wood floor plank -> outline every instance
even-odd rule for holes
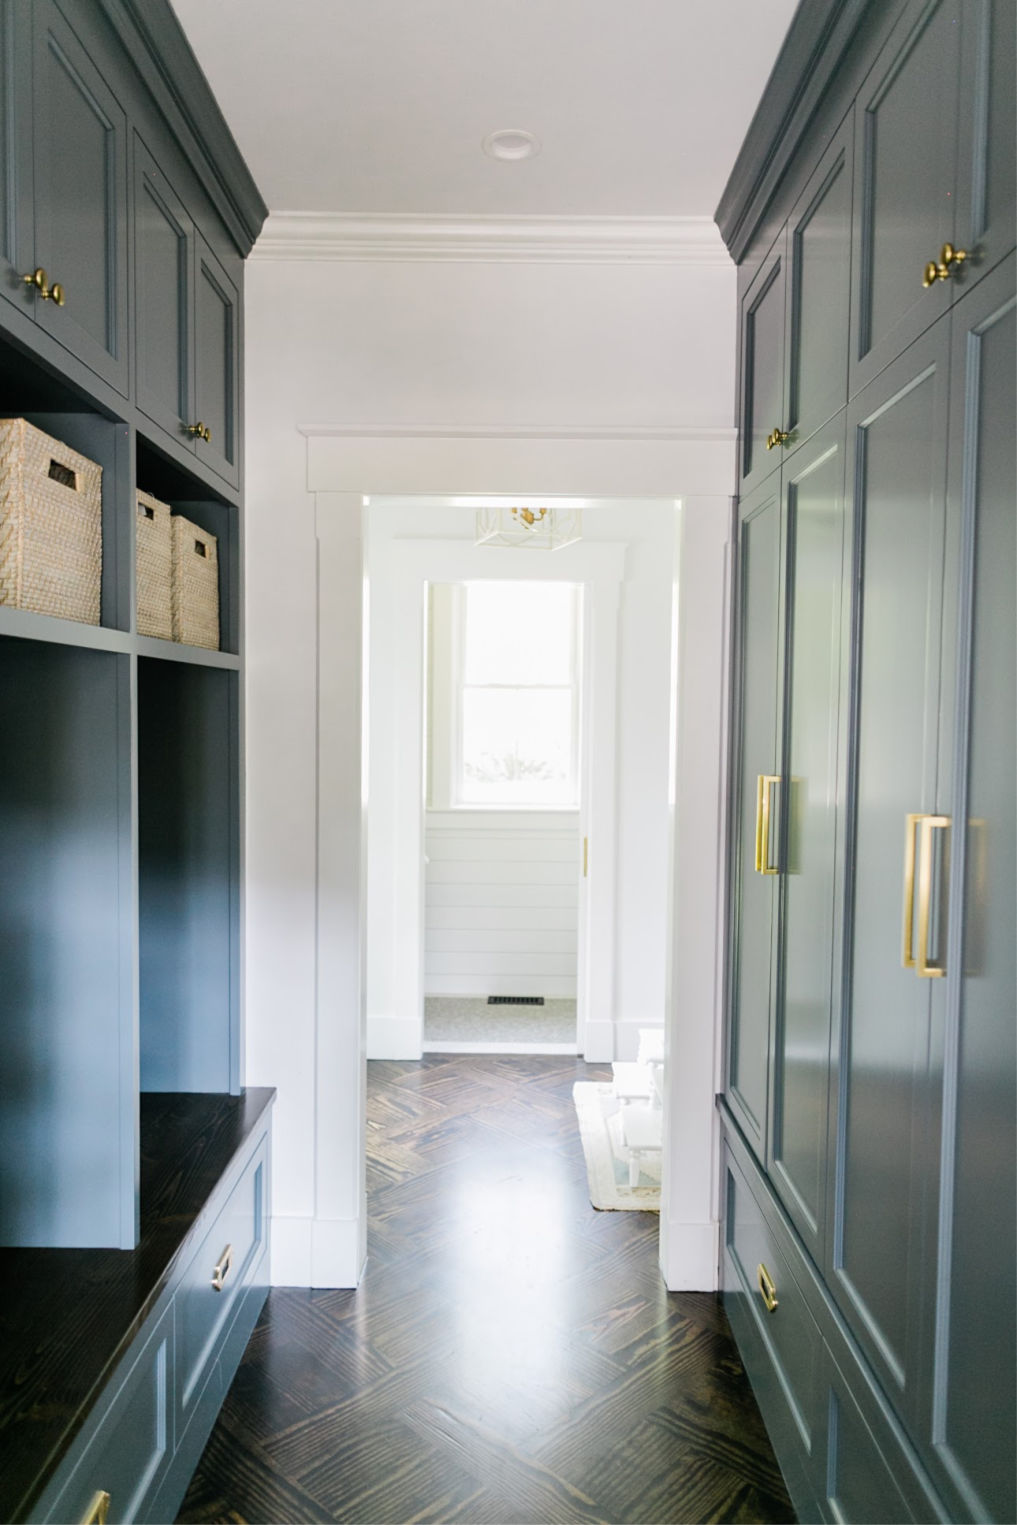
[[[180,1522],[341,1521],[346,1525],[459,1525],[607,1525],[793,1521],[791,1507],[717,1296],[667,1293],[657,1265],[659,1217],[647,1212],[598,1212],[591,1208],[571,1092],[576,1079],[609,1079],[609,1072],[569,1056],[438,1055],[413,1064],[374,1060],[368,1067],[369,1261],[359,1289],[273,1289],[179,1514]]]

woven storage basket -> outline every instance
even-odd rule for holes
[[[101,467],[22,419],[0,420],[0,604],[96,625],[100,622],[102,544]]]
[[[172,637],[175,641],[216,650],[219,646],[219,609],[217,539],[183,517],[174,515],[171,519],[172,541]]]
[[[159,500],[139,490],[137,494],[136,563],[137,628],[139,634],[172,640],[173,630],[171,602],[172,554],[171,508]]]

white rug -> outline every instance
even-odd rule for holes
[[[660,1156],[643,1157],[639,1181],[635,1189],[629,1186],[629,1152],[622,1142],[619,1104],[610,1083],[577,1082],[572,1089],[587,1168],[590,1197],[594,1207],[603,1210],[635,1210],[660,1212]]]

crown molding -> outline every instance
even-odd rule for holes
[[[727,443],[737,441],[737,430],[733,427],[640,425],[594,426],[567,424],[552,426],[515,426],[415,423],[382,423],[320,424],[297,424],[297,431],[306,438],[397,439],[424,439],[599,440]]]
[[[270,214],[251,257],[257,260],[520,262],[544,263],[649,264],[729,268],[731,261],[712,218],[706,217],[522,217],[385,214],[370,216],[341,213],[279,212]]]

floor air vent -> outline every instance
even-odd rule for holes
[[[519,1005],[544,1006],[544,998],[539,996],[490,995],[487,999],[487,1005]]]

